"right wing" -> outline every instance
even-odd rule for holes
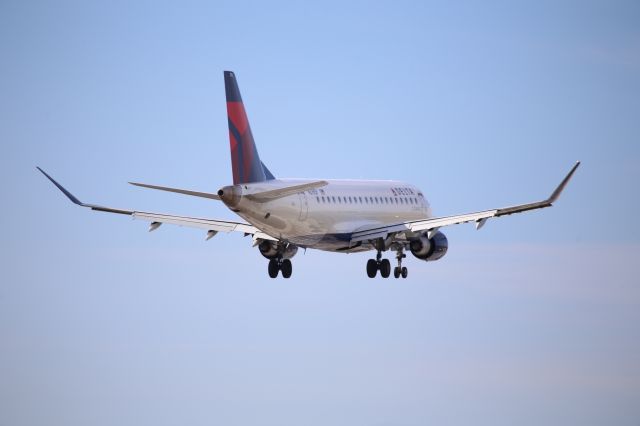
[[[98,205],[83,203],[45,172],[41,168],[37,167],[49,180],[75,204],[80,206],[89,208],[93,210],[132,216],[133,218],[151,222],[150,231],[157,229],[161,224],[165,223],[207,230],[207,240],[219,232],[241,232],[247,235],[252,235],[255,243],[258,240],[278,240],[266,234],[254,226],[247,223],[190,217],[138,211],[113,208]]]
[[[386,239],[390,234],[395,234],[408,231],[411,232],[419,232],[426,231],[430,234],[437,232],[440,227],[455,225],[475,221],[476,223],[476,229],[480,229],[489,218],[497,217],[543,208],[550,207],[559,197],[565,187],[580,164],[579,160],[572,168],[561,182],[547,199],[531,203],[471,213],[411,221],[362,229],[354,233],[351,238],[351,244],[355,243],[380,238]]]

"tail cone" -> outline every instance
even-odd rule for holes
[[[225,205],[227,205],[230,209],[238,205],[242,196],[242,190],[240,185],[234,185],[232,186],[226,186],[222,188],[218,191],[218,195]]]

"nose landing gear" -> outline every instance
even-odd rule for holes
[[[396,259],[397,259],[398,264],[399,265],[394,268],[394,278],[398,279],[401,275],[403,279],[407,278],[408,274],[408,270],[407,268],[402,266],[402,259],[406,257],[406,254],[403,253],[403,249],[401,246],[397,251]]]
[[[394,268],[394,278],[398,279],[401,275],[402,277],[403,278],[407,278],[408,274],[408,269],[405,267],[399,267],[399,266]]]

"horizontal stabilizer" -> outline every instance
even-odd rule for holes
[[[250,194],[244,195],[242,196],[254,202],[263,203],[277,199],[296,194],[302,192],[322,187],[328,185],[328,181],[317,181],[313,182],[276,189]]]
[[[202,192],[183,189],[168,187],[140,183],[134,182],[128,182],[132,185],[146,188],[159,190],[177,193],[211,199],[220,200],[220,198],[217,194],[213,193]]]

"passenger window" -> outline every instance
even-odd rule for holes
[[[322,202],[325,203],[325,198],[326,197],[322,196]]]
[[[320,203],[320,199],[317,195],[316,200],[317,198],[317,203]]]
[[[362,197],[359,197],[359,202],[362,203],[363,201],[362,202]]]
[[[331,197],[333,202],[335,203],[336,201],[335,196],[333,196]]]

